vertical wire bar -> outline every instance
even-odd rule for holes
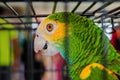
[[[81,2],[80,0],[71,12],[74,13],[77,9],[81,3]]]
[[[28,80],[33,80],[33,44],[31,43],[33,43],[32,39],[32,35],[31,30],[29,30],[27,32],[27,69],[26,67],[27,71],[27,73],[26,71],[28,78]],[[26,20],[28,23],[31,19],[29,15],[31,13],[30,6],[29,4],[30,0],[25,0],[26,2]],[[28,27],[26,28],[30,28],[31,29],[31,25],[30,24],[26,26]]]
[[[116,32],[114,24],[114,22],[113,18],[111,18],[112,30],[112,32],[110,33],[112,33]]]
[[[35,10],[33,6],[32,2],[29,2],[29,4],[33,13],[34,14],[32,15],[36,15]],[[37,23],[39,22],[36,16],[35,17],[35,19]]]
[[[54,2],[54,4],[53,8],[52,13],[55,13],[57,5],[57,2]]]
[[[68,14],[67,16],[65,13],[64,18],[66,22],[65,26],[66,26],[65,30],[66,28],[65,32],[66,30],[65,35],[66,35],[65,42],[65,53],[67,54],[66,57],[68,61],[69,59],[69,42],[68,29],[68,24],[67,26],[68,20]],[[69,68],[67,63],[66,66],[66,74],[67,78],[66,76],[67,79],[64,80],[68,80],[69,72]],[[68,3],[67,5],[68,1],[69,0],[65,0],[65,5],[64,9],[66,13],[68,10]],[[74,12],[80,3],[81,2],[78,3],[76,8],[74,8],[72,12]]]
[[[52,57],[51,59],[51,71],[50,69],[51,73],[51,78],[49,79],[53,80],[55,76],[54,77],[54,73],[57,73],[59,71],[55,69],[57,68],[54,69],[53,66],[54,68],[53,64],[54,64]],[[57,2],[55,1],[53,6],[52,13],[53,15],[55,13],[57,5]]]
[[[103,54],[103,64],[106,68],[107,66],[107,60],[106,59],[109,47],[107,45],[109,44],[107,44],[105,36],[104,37],[105,26],[104,26],[106,15],[104,15],[101,17],[102,27],[103,30],[102,35],[102,40],[104,45],[103,46],[103,51],[104,49]],[[106,79],[107,80],[106,72],[104,70],[103,75],[103,79]],[[107,12],[103,11],[103,14]]]

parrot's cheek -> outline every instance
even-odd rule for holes
[[[39,52],[43,55],[48,56],[53,56],[57,54],[58,53],[60,52],[56,49],[57,48],[52,45],[53,44],[47,43],[47,48]]]
[[[55,47],[46,40],[46,39],[39,35],[39,37],[36,36],[34,40],[34,49],[35,53],[38,53],[45,56],[52,56],[58,53],[59,51],[55,48],[57,47]]]

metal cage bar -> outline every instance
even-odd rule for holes
[[[92,8],[97,2],[93,2],[86,10],[81,13],[84,14]]]
[[[99,18],[103,16],[103,15],[107,15],[112,13],[118,10],[120,10],[120,6],[112,10],[108,11],[108,12],[101,15],[94,18],[94,20]]]
[[[106,2],[100,7],[93,12],[93,14],[94,14],[99,11],[103,9],[113,3],[115,1],[109,1],[111,2]]]

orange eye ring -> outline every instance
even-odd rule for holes
[[[54,28],[53,26],[55,25],[51,24],[47,24],[46,27],[47,31],[51,32]]]

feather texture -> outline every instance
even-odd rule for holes
[[[103,71],[104,72],[105,72],[107,77],[109,77],[114,80],[114,76],[111,74],[109,75],[107,71],[107,69],[114,72],[115,73],[119,75],[120,75],[120,56],[113,47],[110,43],[109,40],[102,30],[91,20],[87,18],[83,17],[79,15],[67,12],[59,12],[61,13],[57,13],[49,15],[43,22],[45,25],[46,20],[48,20],[51,22],[56,24],[56,26],[57,26],[56,31],[58,30],[59,32],[50,34],[51,35],[45,34],[47,33],[43,34],[43,37],[55,46],[59,51],[63,57],[66,61],[69,66],[69,74],[72,80],[82,80],[79,76],[84,68],[89,65],[93,63],[96,63],[101,65],[105,67],[106,69],[100,69],[100,67],[94,68],[91,69],[91,76],[84,80],[98,80],[103,77],[101,77]],[[60,27],[64,29],[68,29],[67,32],[68,35],[64,36],[59,37],[55,37],[54,40],[50,40],[50,37],[59,33],[59,34],[64,34],[65,35],[66,31],[61,29],[62,31],[62,33],[60,33],[59,27],[60,29]],[[66,47],[66,38],[68,42],[67,48]],[[65,25],[61,26],[57,25],[57,24],[61,24],[60,23]],[[41,24],[41,25],[43,28],[47,26]],[[97,76],[98,78],[93,77],[93,76]],[[67,51],[69,52],[66,52],[66,49],[69,49]],[[39,28],[38,26],[38,30],[40,30]],[[101,80],[103,80],[104,79],[100,79]],[[64,18],[66,17],[67,19]],[[117,79],[116,77],[115,79]],[[42,30],[43,32],[43,29]]]

